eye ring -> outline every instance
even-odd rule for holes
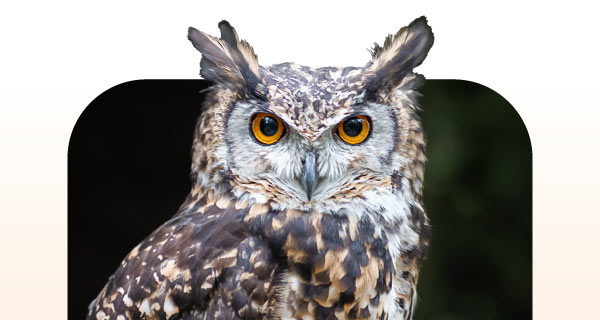
[[[253,116],[251,123],[251,130],[256,141],[262,144],[269,145],[273,144],[279,141],[283,135],[285,130],[285,127],[282,120],[278,117],[272,114],[268,113],[258,113]]]
[[[370,118],[364,115],[355,115],[347,118],[341,121],[337,126],[336,130],[340,139],[346,143],[351,145],[355,145],[359,144],[363,142],[370,136],[371,128],[371,123]]]

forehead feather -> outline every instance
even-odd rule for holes
[[[308,138],[316,138],[325,130],[355,112],[353,106],[362,102],[363,90],[360,76],[362,69],[354,67],[338,68],[331,67],[314,69],[290,63],[284,63],[261,69],[268,92],[269,109],[300,133]]]

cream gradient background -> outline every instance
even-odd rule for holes
[[[67,319],[67,149],[71,131],[79,115],[94,98],[114,85],[133,79],[197,79],[200,56],[186,39],[187,26],[218,35],[217,22],[227,18],[255,48],[263,65],[291,61],[312,66],[362,65],[370,58],[366,48],[423,14],[428,17],[437,38],[431,53],[419,71],[431,79],[465,79],[483,84],[497,91],[512,103],[527,125],[533,145],[534,293],[534,319],[600,319],[598,308],[600,293],[600,165],[599,39],[598,9],[582,1],[550,2],[504,1],[490,4],[474,1],[359,1],[355,2],[296,1],[291,4],[251,1],[238,3],[187,1],[100,1],[87,4],[75,1],[23,1],[16,4],[0,3],[0,275],[0,319]]]

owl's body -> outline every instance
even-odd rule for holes
[[[424,18],[419,18],[373,50],[373,61],[363,68],[310,68],[287,63],[266,68],[260,67],[252,50],[225,21],[221,23],[221,40],[190,28],[189,39],[202,54],[201,75],[215,83],[208,93],[196,130],[192,170],[193,188],[178,213],[141,243],[127,256],[98,297],[90,306],[88,319],[411,319],[415,303],[418,269],[428,245],[429,227],[422,203],[422,189],[425,159],[425,141],[416,109],[416,90],[424,79],[411,70],[421,63],[432,44],[433,38]]]

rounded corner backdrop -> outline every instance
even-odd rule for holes
[[[532,153],[528,132],[516,110],[498,93],[477,83],[460,80],[427,80],[420,93],[421,116],[427,140],[428,165],[426,169],[424,195],[425,206],[433,228],[430,251],[420,274],[416,320],[455,320],[532,319]],[[85,319],[88,304],[95,298],[126,254],[157,227],[174,215],[190,190],[191,147],[195,122],[201,111],[202,92],[210,83],[203,80],[137,80],[124,83],[107,90],[91,102],[78,119],[70,138],[68,154],[68,319]]]

